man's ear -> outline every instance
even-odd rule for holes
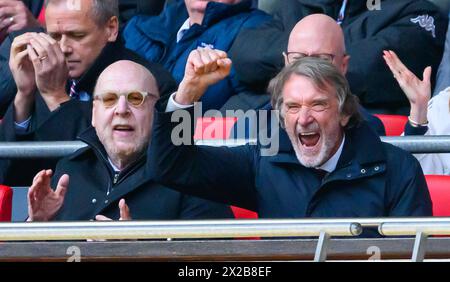
[[[350,55],[344,55],[343,59],[342,60],[341,70],[344,75],[347,73],[349,61],[350,61]]]
[[[346,127],[350,119],[350,116],[345,114],[341,114],[340,123],[341,127],[344,128]]]
[[[285,52],[282,53],[284,60],[285,65],[286,67],[289,63],[288,62],[287,56]]]
[[[106,29],[108,36],[108,42],[115,42],[117,39],[119,31],[119,21],[117,17],[115,16],[114,16],[110,18],[106,24]]]
[[[95,129],[95,116],[96,116],[95,114],[97,101],[94,100],[93,102],[92,115],[91,124]]]

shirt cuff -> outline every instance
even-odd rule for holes
[[[172,112],[179,109],[185,109],[193,106],[193,104],[189,105],[184,105],[177,103],[174,99],[176,92],[175,92],[171,94],[168,100],[167,106],[166,107],[165,112]]]
[[[404,135],[406,136],[421,135],[425,135],[425,134],[428,130],[428,126],[422,126],[414,127],[408,122],[407,122],[404,129]]]
[[[24,121],[23,121],[19,123],[15,122],[15,129],[16,133],[21,134],[26,133],[28,130],[31,120],[31,115],[29,118]]]

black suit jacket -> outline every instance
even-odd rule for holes
[[[182,219],[233,218],[233,214],[228,206],[186,195],[167,188],[145,177],[144,172],[146,157],[145,153],[138,160],[116,175],[108,161],[105,149],[98,139],[95,130],[91,127],[80,136],[81,140],[89,144],[86,148],[81,149],[70,156],[61,160],[58,164],[52,182],[52,187],[55,188],[60,177],[64,174],[68,174],[70,178],[68,188],[63,206],[54,220],[86,220],[95,219],[96,215],[101,214],[116,220],[120,218],[118,204],[123,197],[130,209],[132,218],[137,220]]]

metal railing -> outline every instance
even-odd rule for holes
[[[0,158],[50,158],[63,157],[72,153],[88,145],[80,141],[67,141],[65,142],[0,142]],[[403,137],[381,137],[381,140],[394,145],[412,153],[450,153],[450,136],[405,136]],[[258,142],[253,139],[237,139],[215,140],[202,139],[196,141],[196,145],[219,146],[227,146],[232,147],[247,144],[254,145]]]
[[[415,240],[413,252],[412,257],[412,261],[418,262],[423,261],[425,257],[427,241],[429,236],[434,235],[450,235],[450,218],[436,218],[431,221],[423,221],[411,220],[407,222],[405,221],[397,221],[393,220],[389,222],[381,223],[378,228],[380,234],[386,236],[415,236]]]
[[[360,224],[351,222],[326,223],[296,220],[207,220],[205,221],[122,221],[72,222],[52,222],[0,223],[0,241],[42,241],[65,240],[112,240],[165,239],[237,238],[266,237],[270,238],[285,237],[319,237],[314,261],[325,261],[327,246],[331,236],[356,236],[361,234],[362,228]]]
[[[285,246],[299,244],[310,250],[315,243],[314,261],[325,261],[329,252],[333,253],[333,256],[346,254],[351,260],[352,254],[349,250],[335,249],[336,242],[342,245],[346,245],[345,249],[354,244],[356,252],[355,256],[361,257],[361,246],[373,251],[373,246],[379,246],[389,251],[395,249],[389,256],[396,257],[401,251],[403,258],[412,248],[411,261],[423,261],[428,248],[434,257],[450,259],[450,238],[427,238],[432,235],[450,235],[450,217],[434,217],[432,218],[364,218],[310,219],[234,220],[174,221],[108,221],[86,222],[44,222],[0,223],[0,241],[9,242],[20,245],[27,241],[37,242],[41,241],[106,240],[129,240],[154,239],[183,239],[178,244],[192,242],[196,244],[202,243],[201,239],[250,238],[260,237],[275,239],[280,237],[283,241],[272,241]],[[235,257],[242,257],[252,253],[262,257],[276,256],[285,257],[293,257],[292,250],[285,254],[280,250],[262,241],[268,241],[263,239],[252,242],[260,241],[262,246],[267,246],[267,256],[264,256],[264,250],[259,250],[255,253],[253,249],[257,245],[248,241],[249,250],[234,251]],[[361,234],[364,228],[377,226],[380,234],[387,237],[373,240],[374,239],[351,238]],[[344,237],[349,237],[347,243],[339,239],[330,240],[335,236]],[[234,245],[221,239],[218,245]],[[186,239],[196,239],[193,241],[183,241]],[[226,251],[218,252],[226,256]],[[195,251],[190,257],[195,259]],[[13,255],[13,249],[11,249],[9,256]],[[312,241],[312,237],[319,238]],[[201,254],[205,255],[204,249]],[[415,238],[404,238],[410,236]]]
[[[391,144],[411,153],[450,153],[450,136],[385,136],[380,137],[381,141]],[[211,139],[202,139],[196,141],[196,145],[213,146],[227,146],[231,147],[248,144],[253,145],[257,144],[257,139],[227,139],[223,140]]]

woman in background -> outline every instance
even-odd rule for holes
[[[411,108],[409,117],[408,118],[409,122],[405,125],[405,135],[450,135],[450,86],[431,99],[431,84],[430,80],[432,68],[427,66],[423,73],[423,81],[418,78],[405,66],[393,51],[384,51],[383,57],[403,91],[406,95],[410,103]],[[419,161],[425,174],[443,174],[450,175],[450,152],[443,154],[416,154],[415,156]]]

